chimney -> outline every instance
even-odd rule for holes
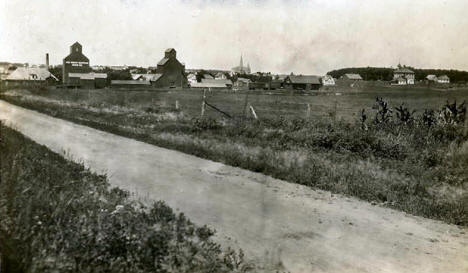
[[[50,54],[46,53],[46,68],[49,69],[49,55]]]

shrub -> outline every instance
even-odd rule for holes
[[[193,118],[192,121],[192,130],[196,132],[200,132],[208,130],[216,130],[221,128],[222,126],[216,119],[208,117],[204,117],[200,118]]]

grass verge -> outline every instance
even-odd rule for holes
[[[26,138],[20,134],[0,124],[0,157],[1,161],[0,184],[0,251],[2,255],[2,269],[6,272],[245,272],[253,268],[244,261],[243,253],[227,249],[223,249],[211,239],[214,232],[206,226],[202,227],[196,226],[182,214],[176,215],[173,210],[162,202],[156,202],[148,207],[130,197],[128,192],[115,188],[110,188],[105,176],[93,174],[81,165],[71,162]]]

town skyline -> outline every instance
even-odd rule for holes
[[[460,34],[468,25],[468,20],[462,15],[468,4],[461,1],[427,1],[420,3],[402,0],[376,4],[366,0],[350,2],[340,1],[239,1],[198,1],[194,3],[183,1],[114,1],[112,5],[87,1],[59,1],[52,0],[25,4],[20,1],[13,3],[1,1],[0,38],[0,61],[6,61],[39,64],[44,62],[45,53],[50,53],[50,65],[61,64],[68,51],[68,46],[76,41],[80,42],[92,65],[103,65],[154,66],[160,58],[161,52],[167,48],[175,48],[181,61],[190,69],[219,69],[228,70],[238,65],[241,53],[245,62],[250,64],[253,71],[259,71],[276,73],[324,74],[329,71],[345,67],[394,67],[399,63],[420,68],[429,68],[467,70],[468,48],[468,38]],[[170,18],[178,18],[167,23]]]

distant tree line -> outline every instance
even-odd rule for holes
[[[343,75],[349,73],[355,73],[360,75],[365,80],[374,80],[389,81],[393,79],[393,74],[394,68],[370,67],[359,67],[355,68],[345,68],[331,71],[326,74],[330,75],[335,78],[339,78]],[[426,76],[432,74],[437,76],[446,75],[449,77],[451,82],[468,82],[468,72],[466,71],[453,70],[433,69],[417,69],[412,67],[404,66],[402,67],[407,68],[415,72],[415,76],[416,80],[424,80]]]

